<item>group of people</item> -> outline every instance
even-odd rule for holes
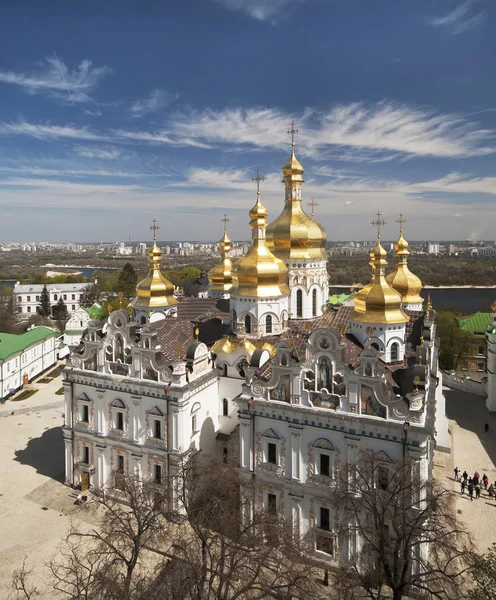
[[[471,501],[474,499],[474,492],[476,499],[480,498],[481,489],[487,490],[488,495],[492,497],[496,495],[496,480],[494,484],[489,484],[488,476],[484,473],[482,478],[476,470],[473,476],[469,477],[466,469],[460,477],[460,471],[458,467],[454,468],[455,481],[460,482],[461,490],[461,494],[464,494],[466,487]]]

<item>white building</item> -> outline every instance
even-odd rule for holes
[[[51,308],[55,307],[61,297],[67,307],[69,315],[79,310],[81,298],[88,283],[69,283],[65,284],[55,283],[48,283],[46,286],[49,293]],[[17,281],[13,291],[15,298],[17,309],[20,314],[21,318],[26,318],[32,314],[36,314],[38,305],[40,306],[41,295],[45,284],[21,284]]]
[[[362,450],[376,449],[386,462],[408,457],[419,475],[428,479],[432,472],[434,447],[450,451],[450,443],[437,364],[435,313],[432,309],[402,311],[403,295],[388,284],[384,276],[385,252],[378,241],[372,255],[374,276],[358,306],[324,307],[313,302],[313,288],[322,301],[328,283],[320,274],[322,256],[287,266],[265,242],[267,212],[258,198],[250,213],[253,241],[246,255],[235,262],[229,298],[189,298],[187,318],[180,305],[153,323],[152,277],[139,283],[137,299],[144,302],[143,308],[134,303],[135,319],[132,323],[126,310],[113,312],[106,323],[92,323],[65,373],[66,420],[64,425],[66,484],[107,489],[118,485],[118,473],[136,473],[162,483],[176,457],[193,447],[233,462],[254,479],[260,492],[255,502],[270,509],[276,507],[299,533],[312,532],[315,543],[315,555],[336,566],[345,564],[353,548],[361,543],[355,538],[337,540],[337,514],[327,499],[343,463],[357,461]],[[296,247],[302,231],[296,229],[295,240],[274,228],[271,245],[282,248],[282,238]],[[307,238],[307,248],[320,248],[325,234],[316,226],[314,238]],[[289,294],[301,289],[301,298],[290,296],[302,310],[299,316],[288,312]],[[293,149],[289,177],[300,175]]]
[[[0,398],[5,398],[38,375],[55,364],[57,360],[56,339],[58,335],[54,329],[46,327],[34,327],[23,334],[14,334],[0,333]]]
[[[487,339],[487,379],[486,390],[487,394],[486,405],[490,412],[496,412],[496,301],[494,301],[491,306],[491,311],[493,315],[492,322],[488,327],[486,335]]]

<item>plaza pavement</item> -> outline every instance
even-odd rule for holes
[[[84,528],[91,526],[80,520],[88,521],[88,515],[73,504],[72,490],[63,485],[64,471],[64,448],[61,427],[63,423],[63,397],[54,394],[62,385],[60,376],[47,384],[32,384],[40,390],[25,401],[16,402],[9,400],[0,409],[0,600],[7,600],[11,591],[11,575],[13,570],[20,568],[25,557],[27,569],[33,569],[32,580],[40,592],[40,600],[56,599],[57,595],[48,582],[48,571],[46,564],[53,556],[73,521]]]
[[[458,466],[461,474],[465,469],[471,478],[476,470],[482,476],[485,472],[493,485],[496,479],[496,414],[490,414],[486,407],[484,398],[461,391],[444,388],[446,400],[446,412],[451,425],[452,441],[452,454],[435,453],[435,476],[440,483],[459,492],[460,484],[454,481],[454,467]],[[472,539],[478,551],[484,553],[496,540],[496,501],[481,489],[481,497],[471,502],[466,490],[464,495],[458,494],[456,508],[458,516],[472,534]],[[486,422],[490,425],[489,432],[485,433],[484,426]]]

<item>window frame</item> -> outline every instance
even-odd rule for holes
[[[301,289],[297,289],[296,292],[296,316],[301,318],[303,315],[303,292]]]
[[[278,444],[274,441],[267,441],[265,450],[266,450],[265,462],[278,466],[279,464],[279,459]],[[272,457],[275,460],[271,460]],[[272,454],[273,452],[273,456],[271,456]]]

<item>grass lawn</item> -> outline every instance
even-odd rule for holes
[[[37,393],[38,390],[34,389],[27,389],[29,390],[25,390],[20,394],[12,399],[12,401],[21,401],[26,399]]]
[[[55,393],[57,395],[63,395],[64,393],[64,387],[62,387],[58,389]]]

